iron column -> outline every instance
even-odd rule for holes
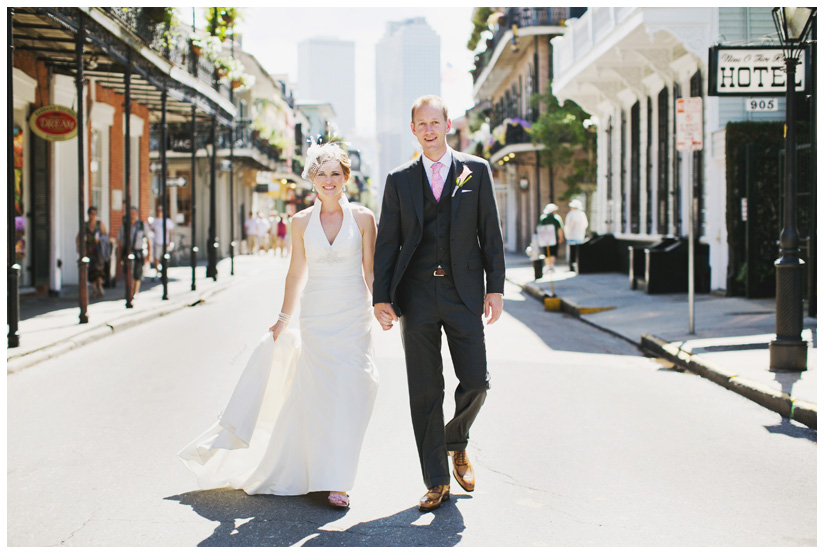
[[[86,255],[86,242],[85,201],[85,174],[84,170],[85,158],[83,137],[85,132],[84,111],[83,60],[83,54],[85,39],[85,15],[81,12],[79,18],[79,27],[76,39],[76,61],[77,65],[76,84],[78,103],[78,108],[77,112],[78,122],[77,144],[78,148],[78,204],[79,226],[78,241],[79,301],[80,307],[79,322],[83,324],[88,323],[88,316],[87,312],[88,304],[88,265],[90,260]]]
[[[217,245],[218,247],[216,232],[216,162],[217,152],[216,129],[216,115],[212,114],[210,136],[212,147],[212,151],[210,159],[210,195],[208,245],[208,258],[207,277],[211,277],[215,282],[217,279]]]
[[[163,239],[162,246],[162,285],[163,289],[162,300],[168,300],[168,274],[167,269],[170,257],[167,251],[167,212],[168,208],[167,187],[167,133],[168,129],[166,116],[167,108],[167,89],[165,81],[161,94],[161,135],[160,146],[161,168],[162,226]]]
[[[190,260],[192,275],[191,288],[192,292],[196,290],[196,278],[197,256],[198,248],[196,245],[196,187],[195,189],[196,176],[197,129],[196,114],[196,108],[193,104],[192,109],[192,134],[191,157],[191,177],[190,190],[191,212],[190,216],[191,230],[191,249]]]
[[[13,22],[14,8],[8,8],[7,37],[8,42],[7,85],[8,94],[7,99],[8,152],[7,173],[7,259],[8,263],[7,272],[7,314],[9,330],[8,335],[8,348],[14,348],[19,346],[19,288],[20,266],[16,260],[16,228],[14,156],[14,145],[13,72],[14,48],[13,43]]]

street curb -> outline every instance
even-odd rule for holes
[[[799,422],[813,429],[817,429],[817,405],[794,399],[784,392],[778,392],[759,382],[735,375],[698,356],[683,351],[676,345],[649,334],[643,334],[641,340],[641,347],[652,354],[662,357],[689,371],[714,382],[757,403],[766,408],[778,413],[782,416]]]
[[[560,299],[561,311],[576,317],[585,323],[617,338],[626,341],[635,347],[640,348],[639,343],[611,329],[602,326],[586,319],[582,318],[582,314],[588,314],[581,307],[563,298],[555,297]],[[511,283],[521,288],[522,290],[543,303],[546,298],[554,298],[545,293],[542,289],[530,283],[525,284],[521,284],[507,278],[506,279]]]
[[[554,311],[560,311],[578,317],[587,314],[615,309],[615,306],[603,307],[583,307],[575,303],[564,298],[547,294],[544,290],[537,286],[530,283],[526,284],[520,284],[507,280],[520,287],[529,294],[535,298],[543,302],[547,299],[558,299],[561,310],[547,310]],[[544,306],[547,307],[547,302]]]
[[[784,393],[780,393],[756,381],[730,374],[712,363],[678,349],[667,342],[649,334],[643,334],[639,343],[616,332],[594,323],[582,317],[581,306],[561,298],[561,311],[573,315],[589,325],[614,336],[625,340],[642,350],[667,359],[682,368],[720,385],[785,417],[799,422],[813,429],[817,429],[817,405],[794,399]],[[521,284],[508,280],[536,299],[543,302],[545,298],[552,298],[540,288],[531,283]]]
[[[177,300],[169,304],[124,316],[120,316],[110,321],[31,352],[7,358],[7,375],[14,374],[24,369],[64,354],[79,347],[166,315],[171,314],[185,308],[204,303],[208,299],[229,287],[233,282],[228,282],[216,286],[198,295],[190,295],[188,299]]]

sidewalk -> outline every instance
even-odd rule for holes
[[[630,289],[628,276],[617,273],[575,275],[565,266],[558,266],[551,276],[545,269],[545,276],[536,282],[531,263],[527,256],[507,253],[507,279],[538,300],[555,296],[558,300],[545,303],[546,307],[574,314],[589,324],[630,341],[642,349],[740,394],[768,408],[816,429],[816,319],[807,317],[803,320],[803,339],[809,343],[807,372],[769,372],[769,343],[775,336],[775,299],[750,299],[702,294],[695,294],[694,313],[694,334],[689,333],[688,293],[648,295],[639,290]]]
[[[20,299],[19,347],[7,349],[7,374],[13,373],[101,338],[153,319],[202,302],[230,285],[230,259],[226,258],[218,262],[218,281],[206,277],[206,265],[196,267],[196,291],[191,290],[191,267],[173,267],[168,270],[167,300],[162,300],[163,288],[161,280],[153,281],[154,269],[146,271],[138,294],[132,301],[133,308],[127,309],[125,301],[125,284],[119,279],[115,288],[104,289],[106,296],[102,299],[91,300],[91,289],[87,311],[88,323],[79,324],[80,313],[77,287],[64,288],[60,297],[28,297]]]

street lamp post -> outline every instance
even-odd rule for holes
[[[210,168],[210,195],[209,214],[208,247],[208,256],[207,277],[211,277],[215,282],[217,279],[217,253],[218,243],[216,225],[216,158],[217,152],[216,129],[216,117],[213,113],[211,121],[210,134],[211,145]]]
[[[773,8],[772,14],[783,48],[786,65],[786,124],[783,228],[780,235],[780,257],[775,261],[777,286],[776,293],[776,339],[770,342],[770,370],[775,371],[805,371],[807,367],[807,342],[803,341],[801,335],[803,320],[802,297],[802,269],[804,263],[799,256],[799,237],[796,220],[797,203],[796,112],[796,68],[817,8]]]

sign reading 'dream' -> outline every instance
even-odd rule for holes
[[[43,139],[50,141],[62,141],[72,139],[77,135],[78,129],[76,112],[66,107],[58,105],[48,105],[40,108],[33,113],[29,120],[30,129],[38,136]]]
[[[709,49],[709,96],[783,96],[786,92],[785,60],[781,48],[749,47],[736,47],[714,46]],[[804,50],[800,53],[799,64],[796,71],[796,90],[801,93],[807,90],[807,76],[809,72],[807,52]]]

